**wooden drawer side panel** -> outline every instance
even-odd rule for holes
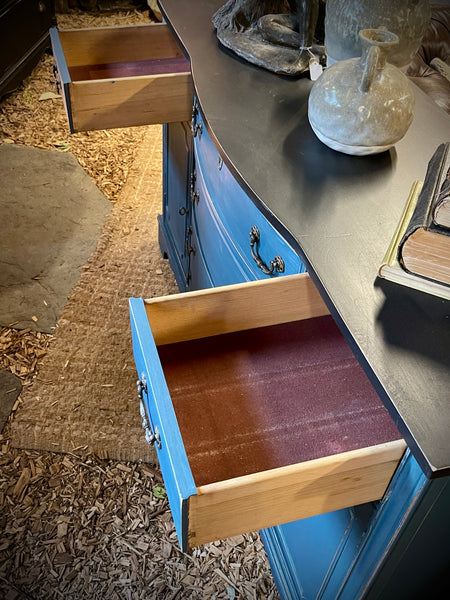
[[[185,55],[166,24],[149,24],[143,25],[64,30],[60,32],[61,43],[69,67],[112,63],[131,62],[152,59],[161,59],[171,57],[181,57]]]
[[[182,341],[281,323],[321,316],[330,313],[308,274],[299,274],[272,280],[258,281],[178,294],[162,298],[146,300],[145,306],[155,340],[158,345]]]
[[[380,499],[383,495],[406,447],[404,440],[397,440],[385,444],[310,461],[306,463],[281,468],[276,470],[200,487],[197,494],[189,499],[189,548],[206,542],[268,527]]]

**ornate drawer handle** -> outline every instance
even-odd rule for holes
[[[258,248],[260,240],[260,234],[259,230],[256,225],[253,225],[251,229],[250,236],[250,244],[252,256],[258,267],[265,275],[272,275],[275,271],[282,274],[285,270],[285,265],[284,261],[281,256],[275,256],[273,260],[270,261],[270,267],[268,267],[259,254]]]
[[[161,450],[161,439],[159,431],[157,426],[153,427],[153,433],[145,408],[143,398],[143,392],[147,393],[147,385],[144,373],[141,378],[137,382],[137,386],[138,394],[140,402],[140,412],[142,420],[142,426],[144,430],[145,434],[145,439],[149,445],[155,445]]]

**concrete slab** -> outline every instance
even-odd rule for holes
[[[111,209],[110,201],[102,194],[74,157],[68,153],[5,144],[0,146],[0,325],[22,329],[28,327],[39,331],[52,332],[59,315],[89,256],[95,248],[105,221]]]

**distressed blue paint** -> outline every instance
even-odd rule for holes
[[[74,132],[72,115],[70,99],[69,86],[71,79],[64,54],[60,40],[58,28],[51,28],[49,30],[54,60],[58,71],[62,88],[61,93],[62,94],[69,123],[70,131],[72,133]]]
[[[144,401],[153,425],[158,427],[161,437],[161,449],[157,449],[159,462],[163,475],[169,502],[179,541],[183,550],[187,551],[188,531],[187,513],[189,497],[197,493],[195,485],[182,440],[173,406],[147,316],[143,299],[131,298],[129,302],[134,358],[139,378],[144,374],[147,383],[148,393],[144,395]]]
[[[196,174],[196,188],[199,194],[199,200],[194,206],[192,227],[196,237],[195,247],[197,253],[192,257],[191,274],[201,266],[199,258],[203,261],[208,271],[212,286],[219,286],[255,280],[256,276],[243,260],[219,219],[204,182],[201,169],[197,165]]]
[[[297,537],[292,543],[286,540],[284,534],[284,529],[280,526],[265,529],[260,531],[260,535],[263,542],[277,589],[282,600],[295,600],[301,598],[301,586],[298,576],[295,559],[295,550],[301,543],[301,537]],[[297,521],[292,524],[294,527],[289,528],[286,532],[287,536],[290,533],[295,536],[295,526],[301,521]]]
[[[254,224],[260,229],[261,239],[259,246],[260,255],[267,264],[277,255],[281,255],[285,263],[285,275],[305,272],[305,266],[297,254],[280,234],[272,226],[239,185],[220,156],[204,125],[194,140],[194,157],[196,173],[196,181],[199,193],[199,200],[194,207],[194,215],[201,210],[204,202],[209,204],[208,210],[213,217],[208,227],[199,227],[202,241],[209,228],[220,233],[224,251],[224,262],[220,261],[210,244],[208,248],[207,261],[210,265],[210,270],[215,269],[218,282],[213,279],[216,285],[266,278],[251,257],[249,232]],[[223,281],[220,277],[220,270],[227,272],[227,280]],[[212,249],[213,255],[208,254]]]

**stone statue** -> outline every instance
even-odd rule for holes
[[[313,44],[320,9],[324,9],[324,0],[229,0],[213,15],[213,23],[217,30],[217,37],[223,45],[250,62],[274,72],[289,75],[299,75],[309,68],[311,58],[315,55],[319,61],[324,55],[323,47]]]

